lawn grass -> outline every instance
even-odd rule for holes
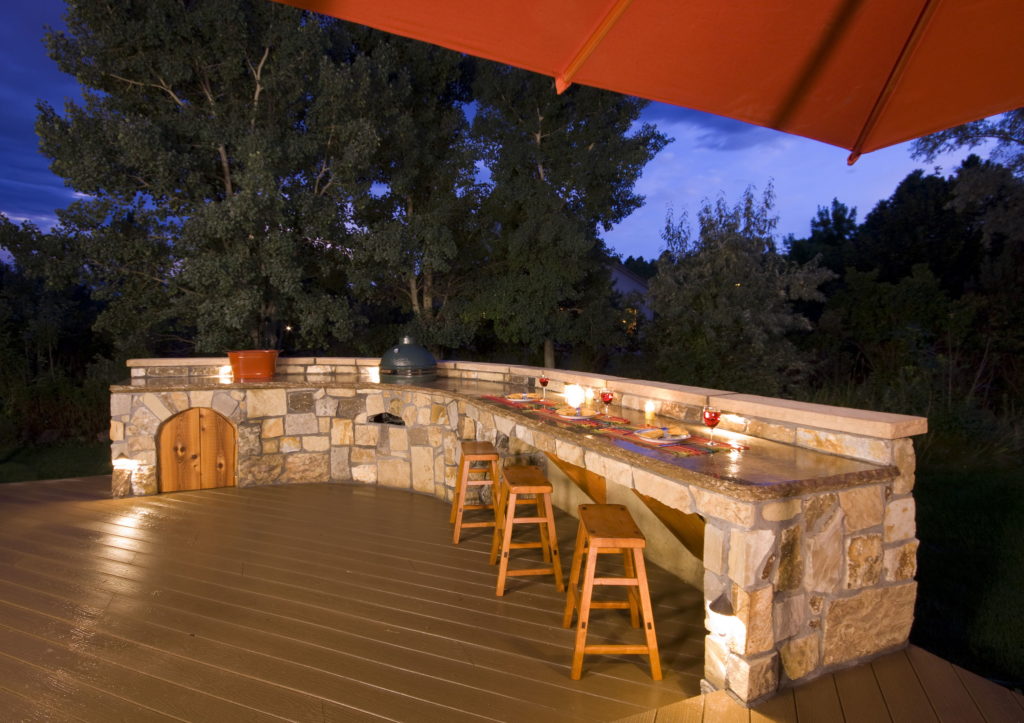
[[[0,483],[111,474],[110,447],[109,443],[93,442],[71,442],[61,444],[42,446],[29,446],[9,445],[0,447]]]
[[[1024,590],[1024,473],[1019,466],[977,461],[950,461],[927,463],[918,470],[914,494],[917,506],[918,536],[920,540],[916,618],[910,639],[916,644],[966,668],[1016,688],[1024,686],[1024,618],[1021,614],[1021,595]]]

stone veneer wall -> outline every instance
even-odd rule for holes
[[[282,359],[278,372],[308,375],[310,388],[224,389],[169,393],[128,392],[112,394],[112,457],[127,457],[141,463],[136,470],[115,469],[114,495],[155,493],[156,434],[162,421],[192,406],[211,407],[229,419],[239,431],[238,485],[339,481],[398,486],[450,499],[454,485],[459,439],[494,441],[506,455],[527,455],[541,463],[545,451],[608,478],[610,492],[636,490],[682,511],[699,515],[706,521],[702,575],[706,614],[705,688],[727,690],[746,703],[771,695],[777,688],[856,663],[906,644],[913,617],[917,545],[913,502],[914,452],[910,436],[927,431],[924,419],[797,403],[726,392],[548,369],[551,392],[571,383],[614,389],[624,406],[642,410],[649,401],[660,414],[698,423],[699,407],[712,401],[724,410],[722,428],[896,468],[894,477],[883,482],[780,499],[741,499],[668,479],[516,423],[516,417],[445,394],[397,387],[333,388],[313,383],[320,374],[371,372],[376,359]],[[440,375],[497,382],[533,383],[540,369],[493,364],[441,362]],[[227,360],[206,360],[138,360],[130,362],[133,377],[208,376]],[[369,424],[366,417],[385,410],[403,417],[408,427]],[[724,617],[708,610],[709,603],[725,593],[735,613]]]

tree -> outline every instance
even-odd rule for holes
[[[597,230],[607,230],[641,205],[643,199],[632,191],[643,167],[669,140],[648,124],[632,127],[647,101],[576,85],[561,95],[554,94],[552,79],[509,67],[481,62],[475,86],[477,105],[472,132],[483,145],[490,182],[482,213],[487,222],[486,267],[479,276],[475,295],[478,314],[490,322],[500,340],[537,347],[543,342],[545,365],[554,366],[554,343],[600,343],[620,333],[618,315],[612,311],[608,256]]]
[[[806,239],[795,240],[790,243],[788,256],[797,264],[804,264],[819,256],[820,265],[838,275],[842,274],[852,253],[852,245],[858,228],[856,208],[850,208],[834,197],[829,207],[819,206],[815,217],[810,224],[810,236]]]
[[[384,306],[399,305],[404,315],[412,316],[411,329],[420,341],[432,347],[459,347],[470,340],[475,330],[474,320],[465,313],[466,285],[479,261],[479,192],[474,175],[478,152],[469,136],[469,124],[464,108],[471,98],[472,60],[448,50],[398,37],[379,34],[372,42],[372,68],[381,91],[382,116],[378,128],[380,138],[373,164],[377,192],[361,205],[356,218],[367,231],[353,238],[355,274],[361,293]]]
[[[1024,107],[994,117],[975,121],[938,132],[915,140],[912,146],[912,158],[932,162],[940,155],[963,147],[972,148],[987,144],[994,144],[991,153],[991,160],[1004,164],[1018,177],[1024,176]]]
[[[43,152],[53,160],[51,168],[76,190],[89,196],[61,214],[54,242],[68,264],[87,271],[93,283],[114,289],[111,316],[156,330],[173,316],[177,327],[195,331],[197,349],[213,352],[239,346],[279,346],[285,325],[294,327],[301,343],[316,344],[331,336],[346,338],[353,324],[346,297],[326,292],[318,282],[326,273],[337,273],[348,252],[352,204],[369,185],[363,173],[377,144],[369,109],[372,96],[364,59],[348,40],[343,24],[259,0],[129,0],[113,4],[100,0],[68,0],[67,32],[52,32],[46,37],[51,57],[83,86],[84,104],[68,103],[63,116],[42,102],[37,126]]]
[[[667,381],[775,395],[801,379],[807,367],[788,335],[810,329],[809,322],[792,308],[795,301],[821,299],[818,287],[832,275],[812,261],[802,266],[789,262],[776,249],[773,236],[777,219],[773,214],[773,192],[770,185],[759,200],[749,188],[738,203],[730,207],[723,198],[704,202],[698,214],[698,236],[693,236],[685,215],[676,222],[670,212],[663,235],[667,249],[658,262],[658,272],[650,286],[655,318],[649,353],[659,377]]]

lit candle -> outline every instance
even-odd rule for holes
[[[650,422],[654,419],[655,407],[653,400],[649,400],[645,402],[644,409],[645,421]]]
[[[578,410],[579,410],[582,405],[585,398],[585,393],[582,387],[578,385],[573,384],[565,387],[564,392],[564,397],[568,405]]]

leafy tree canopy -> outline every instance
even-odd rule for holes
[[[788,334],[811,329],[808,320],[794,310],[793,301],[821,299],[818,287],[832,275],[813,261],[801,266],[790,262],[776,250],[773,236],[777,219],[773,214],[773,190],[769,186],[759,200],[749,188],[733,207],[722,198],[704,203],[698,214],[698,233],[694,237],[684,214],[677,222],[669,213],[663,235],[668,251],[658,260],[658,273],[651,283],[652,304],[656,317],[648,351],[661,379],[712,387],[775,394],[804,375],[804,365]]]

